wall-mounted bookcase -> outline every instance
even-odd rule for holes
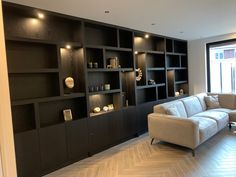
[[[84,19],[64,15],[5,2],[3,2],[3,9],[7,56],[12,113],[12,119],[14,132],[18,177],[42,176],[68,164],[72,163],[140,134],[147,130],[147,114],[151,112],[154,105],[166,101],[176,99],[175,93],[184,90],[184,95],[188,93],[188,68],[187,45],[186,41],[143,32]],[[74,79],[74,87],[69,89],[64,80],[69,77]],[[71,110],[72,120],[66,122],[63,110]],[[142,72],[141,80],[137,80],[137,69]],[[46,18],[42,19],[37,17],[38,12],[43,13]],[[112,109],[107,111],[102,109],[109,104]],[[93,110],[97,107],[101,108],[100,113]]]

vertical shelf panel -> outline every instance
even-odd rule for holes
[[[168,97],[172,97],[175,96],[175,75],[174,70],[168,70],[167,72],[167,76],[168,90]]]
[[[126,105],[128,100],[128,104],[129,106],[131,105],[135,105],[135,73],[133,72],[123,72],[121,73],[122,87],[122,104],[125,108]]]

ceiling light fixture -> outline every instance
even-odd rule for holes
[[[45,17],[43,13],[38,13],[38,18],[43,19],[45,18],[43,17]]]
[[[107,14],[109,14],[111,12],[108,10],[103,11]]]
[[[149,38],[149,34],[145,34],[145,36],[144,36],[146,39]]]
[[[152,26],[157,25],[155,23],[151,23]]]

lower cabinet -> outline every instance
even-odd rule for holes
[[[17,166],[17,171],[18,177],[37,177],[41,176],[40,161],[40,154],[39,145],[38,134],[37,130],[31,130],[33,131],[29,131],[22,133],[15,134],[15,147]]]
[[[73,121],[67,122],[66,125],[66,133],[68,149],[68,157],[71,162],[77,161],[84,158],[88,156],[88,127],[86,117],[85,119],[81,119]]]
[[[62,166],[67,162],[68,157],[67,152],[66,139],[65,128],[65,124],[59,124],[57,125],[51,126],[49,127],[41,128],[39,133],[40,135],[40,143],[41,159],[41,163],[43,174],[45,174],[49,172]]]
[[[146,132],[148,128],[147,122],[147,118],[148,114],[153,112],[153,106],[157,103],[150,102],[152,103],[147,103],[139,105],[136,107],[137,115],[137,133],[139,133]]]
[[[136,133],[137,119],[136,108],[134,107],[128,107],[123,110],[122,129],[122,139],[126,139],[135,135]]]

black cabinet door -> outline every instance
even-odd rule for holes
[[[89,151],[88,148],[88,133],[87,118],[83,119],[72,121],[66,123],[66,135],[68,146],[68,156],[70,161],[76,161],[81,159],[87,157]]]
[[[153,109],[154,103],[150,102],[152,103],[147,103],[140,105],[139,104],[136,108],[137,114],[137,132],[144,132],[148,130],[147,123],[148,119],[147,118],[148,114],[153,112]]]
[[[137,122],[136,121],[137,118],[135,117],[137,116],[136,112],[136,108],[134,107],[130,107],[128,108],[123,110],[123,129],[122,138],[127,138],[132,136],[135,135],[136,131]]]
[[[15,137],[15,147],[16,155],[17,171],[18,177],[37,177],[41,176],[40,167],[40,156],[39,143],[38,134],[36,130],[32,130],[34,131],[29,131],[22,133],[16,134]]]
[[[90,152],[93,154],[102,150],[110,144],[110,134],[113,132],[110,132],[110,123],[109,118],[110,118],[107,114],[103,114],[95,117],[89,118],[88,124],[89,126],[89,130]]]
[[[68,157],[67,156],[67,148],[66,143],[65,128],[65,124],[59,124],[53,126],[42,128],[40,130],[40,147],[41,153],[42,169],[43,173],[47,173],[52,171],[63,166],[67,161]]]

